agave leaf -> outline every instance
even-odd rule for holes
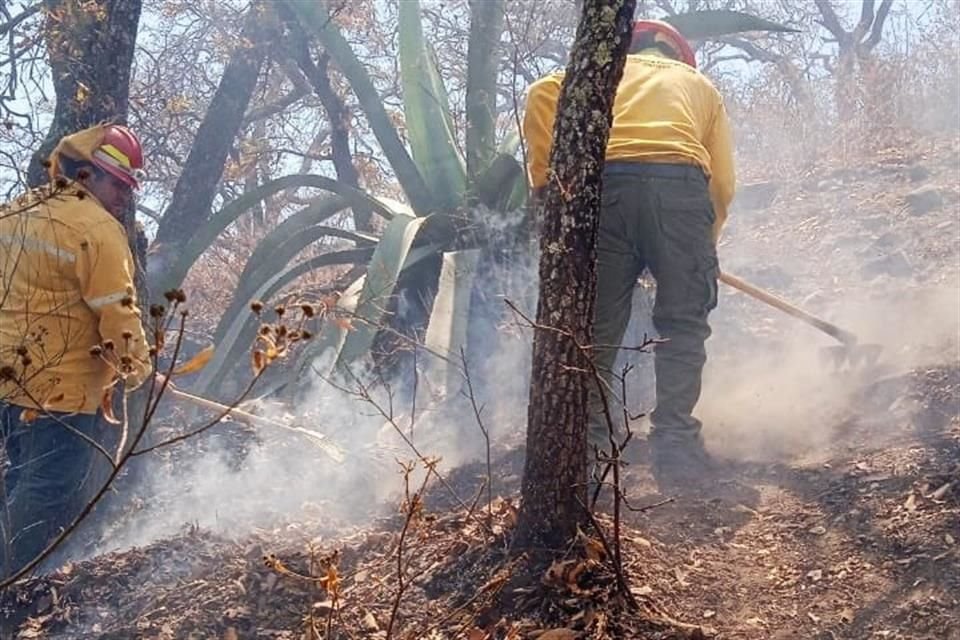
[[[466,187],[466,171],[463,159],[456,145],[456,138],[446,90],[433,57],[423,38],[419,0],[406,0],[399,4],[399,55],[404,104],[404,115],[408,138],[414,159],[433,195],[439,210],[453,208],[462,200]]]
[[[177,261],[151,279],[150,289],[156,291],[164,291],[179,287],[192,266],[226,228],[259,202],[281,191],[303,187],[317,188],[336,193],[352,206],[358,206],[370,209],[388,220],[394,214],[390,206],[349,185],[324,176],[308,174],[295,174],[282,177],[265,183],[223,206],[220,210],[194,232],[186,246],[178,254]]]
[[[423,177],[402,143],[395,127],[385,109],[383,101],[372,82],[365,68],[325,7],[326,3],[315,0],[284,0],[293,11],[307,31],[316,35],[349,82],[370,123],[373,132],[413,208],[419,213],[426,214],[436,208],[431,191],[427,186]],[[400,2],[401,9],[407,2]]]
[[[521,136],[518,127],[512,127],[507,135],[504,139],[498,146],[497,151],[498,154],[503,154],[512,156],[515,155],[520,146]]]
[[[248,260],[238,280],[238,286],[233,296],[231,303],[223,317],[227,321],[237,314],[243,312],[255,289],[264,278],[254,275],[266,266],[273,272],[283,267],[303,249],[311,243],[323,237],[339,237],[354,240],[359,246],[375,243],[366,236],[347,230],[320,225],[321,223],[345,209],[348,205],[341,197],[331,197],[316,202],[288,217],[259,242]],[[215,334],[215,341],[221,338],[226,324],[222,321]]]
[[[348,364],[365,355],[368,351],[376,334],[380,329],[390,297],[393,295],[399,274],[407,262],[407,257],[417,236],[427,219],[423,217],[412,218],[404,216],[396,216],[387,226],[368,266],[364,285],[359,297],[353,319],[353,329],[346,338],[338,357],[338,367]]]
[[[256,316],[248,310],[250,304],[255,300],[267,302],[278,292],[297,278],[317,269],[338,265],[362,263],[372,256],[374,249],[370,247],[361,249],[352,249],[327,253],[286,268],[279,266],[271,272],[263,271],[259,275],[263,276],[244,303],[244,310],[231,316],[225,316],[221,323],[225,325],[212,358],[205,368],[203,377],[197,381],[197,388],[212,393],[217,391],[221,382],[227,378],[227,373],[239,362],[244,362],[244,352],[248,350],[254,339],[258,324]]]
[[[508,211],[509,203],[518,181],[525,187],[525,178],[523,169],[513,156],[505,154],[498,154],[488,169],[476,179],[475,188],[476,194],[482,204],[491,209],[502,211]]]
[[[430,358],[425,373],[432,387],[448,398],[460,391],[464,380],[460,365],[460,350],[467,346],[467,335],[470,319],[470,307],[472,288],[481,251],[475,249],[444,253],[438,289],[434,302],[425,338],[425,345],[431,351],[445,358]]]
[[[743,12],[728,10],[704,10],[667,16],[662,19],[669,23],[679,30],[687,38],[693,40],[701,40],[752,31],[761,31],[791,33],[799,32],[799,30]]]
[[[349,323],[332,321],[325,322],[319,337],[302,351],[297,363],[292,369],[286,383],[294,395],[308,369],[325,377],[329,377],[336,371],[342,371],[358,359],[367,354],[379,327],[370,324],[362,318],[360,305],[362,296],[374,289],[383,289],[369,284],[369,271],[350,285],[339,298],[333,316],[349,319]],[[429,244],[408,251],[403,268],[411,267],[427,257],[435,254],[438,250],[437,246]],[[360,339],[345,356],[344,350],[352,335],[362,331]],[[398,243],[395,233],[391,242],[395,247]],[[382,322],[382,308],[373,310],[379,313]]]

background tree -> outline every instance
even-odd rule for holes
[[[28,174],[30,185],[36,186],[47,181],[47,175],[42,163],[64,135],[106,120],[124,124],[127,120],[131,71],[141,10],[141,0],[56,0],[44,4],[46,47],[53,85],[57,99],[52,122],[43,142],[33,155]]]
[[[533,348],[533,367],[528,413],[526,457],[522,486],[522,503],[517,530],[517,544],[556,548],[570,540],[585,517],[587,452],[586,437],[588,384],[593,384],[589,362],[596,289],[596,239],[599,226],[602,176],[614,100],[629,47],[635,0],[584,0],[582,15],[559,97],[549,171],[550,179],[536,208],[540,224],[540,288]]]

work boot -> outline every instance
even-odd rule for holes
[[[650,442],[651,450],[652,472],[661,492],[685,494],[709,492],[725,475],[727,469],[707,452],[700,438],[683,441],[655,440]]]

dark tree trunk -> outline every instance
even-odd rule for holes
[[[101,0],[94,2],[81,2],[77,0],[46,0],[47,15],[45,30],[53,84],[57,98],[53,122],[41,147],[35,152],[28,169],[28,182],[33,187],[47,182],[47,173],[43,163],[63,136],[108,120],[123,124],[127,121],[130,75],[141,10],[141,0]]]
[[[578,29],[559,99],[550,164],[553,174],[540,203],[540,291],[534,340],[525,465],[516,542],[519,547],[559,548],[570,540],[585,519],[587,446],[586,439],[588,384],[594,383],[587,372],[589,354],[582,348],[591,344],[596,285],[596,239],[599,219],[602,175],[614,100],[627,53],[635,0],[585,0]]]
[[[157,289],[180,284],[163,282],[164,266],[175,262],[178,247],[186,243],[200,224],[207,220],[230,149],[244,122],[244,117],[255,89],[266,54],[270,32],[270,14],[262,3],[258,2],[251,6],[236,48],[229,59],[220,82],[196,134],[194,141],[158,230],[156,244],[159,249],[156,265],[151,264],[151,282],[160,285]]]

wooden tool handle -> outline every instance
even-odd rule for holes
[[[816,317],[790,303],[731,274],[722,271],[719,276],[719,280],[735,288],[817,328],[845,344],[851,344],[856,342],[856,338],[850,333],[826,321]]]
[[[168,383],[167,392],[173,396],[207,409],[215,410],[247,423],[252,426],[272,427],[298,433],[309,438],[337,462],[343,462],[345,454],[322,434],[307,429],[286,424],[249,413],[240,409],[234,408],[181,390]]]

